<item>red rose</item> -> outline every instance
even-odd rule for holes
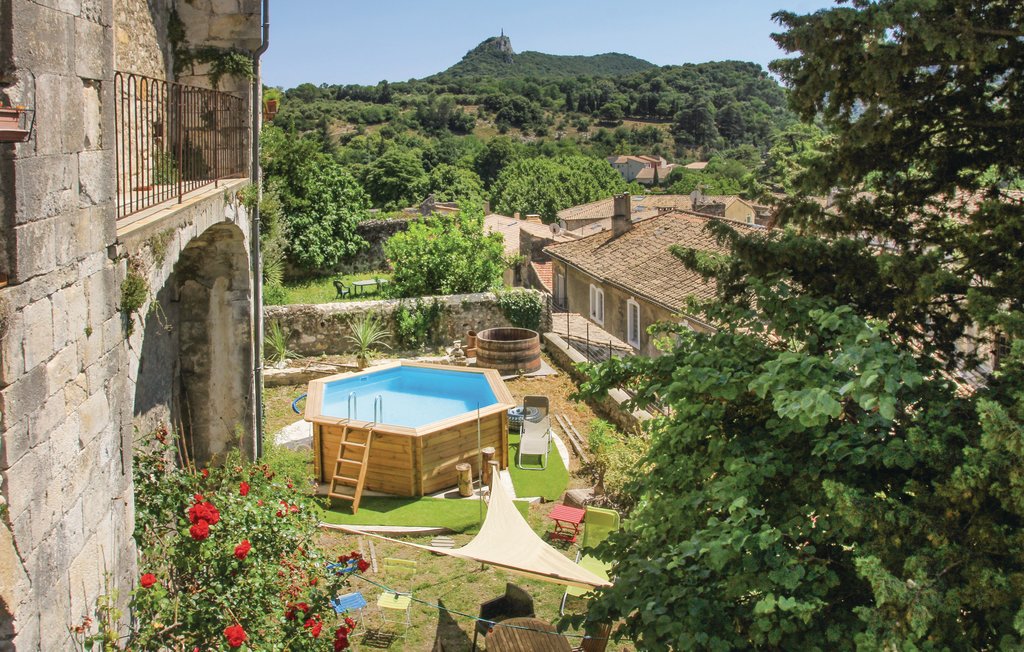
[[[311,629],[311,634],[313,638],[319,638],[322,631],[323,624],[318,621],[314,625]]]
[[[279,509],[276,513],[276,516],[280,518],[284,516],[286,514],[280,510]]]
[[[204,468],[202,470],[201,468],[201,473],[204,479],[208,479],[209,477],[209,473],[208,469]]]
[[[360,572],[364,572],[371,566],[368,562],[363,559],[358,559],[357,566]]]
[[[244,540],[234,548],[234,554],[235,557],[240,560],[244,560],[248,554],[252,547],[248,540]]]
[[[141,586],[148,589],[157,583],[157,579],[155,575],[151,573],[146,573],[141,576],[140,581]]]
[[[198,504],[204,502],[205,498],[202,494],[194,494],[193,498],[194,502],[194,503]]]
[[[344,621],[346,626],[350,628],[350,629],[354,629],[356,625],[356,623],[353,619],[349,617],[345,617]]]
[[[209,535],[209,524],[204,520],[199,520],[197,524],[192,525],[189,530],[190,534],[195,541],[204,541]]]
[[[247,639],[247,635],[241,625],[237,624],[225,628],[224,635],[226,638],[229,646],[233,648],[239,648]]]
[[[262,499],[260,499],[257,501],[257,505],[259,506],[263,506],[264,504],[264,503]]]
[[[309,609],[310,609],[308,604],[304,602],[299,602],[294,605],[296,609],[303,611],[304,613],[309,611]]]
[[[239,486],[239,491],[240,495],[244,497],[248,495],[250,489],[250,485],[246,482],[242,481]]]

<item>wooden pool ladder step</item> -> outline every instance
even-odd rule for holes
[[[367,431],[365,441],[349,441],[350,431],[347,425],[343,430],[328,495],[329,499],[347,500],[352,502],[352,514],[356,513],[363,493],[367,468],[367,463],[370,451],[373,434],[372,429]],[[354,465],[358,470],[352,469]]]

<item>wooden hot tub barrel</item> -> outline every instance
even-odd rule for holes
[[[518,328],[493,328],[477,333],[477,350],[476,363],[478,367],[497,369],[501,375],[510,375],[520,373],[531,373],[539,370],[541,365],[539,334],[533,330]]]

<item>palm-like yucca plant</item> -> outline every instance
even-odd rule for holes
[[[373,346],[382,346],[387,349],[391,347],[384,341],[390,336],[389,332],[375,316],[365,315],[350,324],[351,334],[345,338],[355,344],[358,365],[361,370],[366,366],[369,352]]]
[[[277,368],[283,368],[289,359],[294,359],[300,357],[298,354],[288,348],[287,337],[281,327],[280,323],[275,321],[270,324],[268,336],[265,340],[265,358]]]
[[[263,261],[263,280],[266,286],[279,286],[283,285],[284,269],[284,257],[279,253],[274,253],[269,255],[265,255]]]

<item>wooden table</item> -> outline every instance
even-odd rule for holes
[[[571,652],[572,648],[567,638],[557,634],[556,627],[542,620],[534,618],[512,618],[496,624],[492,631],[485,637],[487,652]]]
[[[553,531],[549,533],[550,538],[563,540],[574,544],[579,534],[580,526],[585,516],[585,510],[564,505],[558,505],[549,512],[548,517],[555,521],[555,527]]]

